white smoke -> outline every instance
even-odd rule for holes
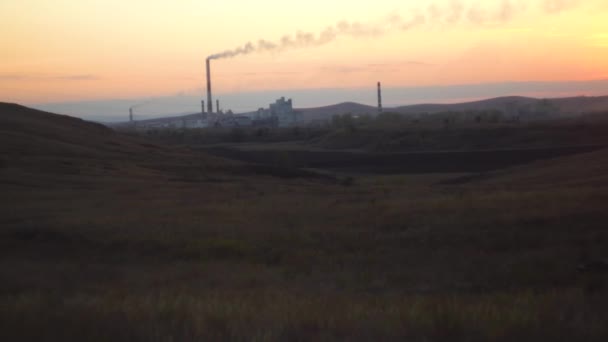
[[[214,59],[229,58],[241,55],[249,54],[255,52],[278,52],[289,49],[323,45],[331,42],[342,36],[362,37],[367,36],[376,36],[385,33],[380,25],[368,25],[355,22],[351,23],[346,21],[342,21],[333,26],[329,26],[318,34],[303,32],[298,32],[294,35],[286,35],[277,41],[260,40],[256,42],[249,42],[240,47],[234,49],[211,55],[207,59]]]
[[[300,31],[293,35],[286,35],[276,41],[270,41],[262,39],[255,42],[249,42],[237,48],[210,55],[208,60],[228,58],[259,52],[279,52],[290,49],[319,46],[330,43],[342,36],[358,38],[380,36],[396,30],[407,31],[420,26],[435,24],[448,25],[463,22],[479,25],[490,23],[504,23],[510,21],[519,13],[523,12],[530,3],[534,3],[547,13],[555,13],[567,10],[579,4],[581,0],[535,0],[531,1],[517,0],[502,0],[498,6],[493,8],[487,8],[476,3],[470,4],[457,0],[452,0],[447,5],[433,4],[421,10],[411,11],[406,18],[396,14],[390,16],[379,22],[373,23],[366,23],[342,21],[327,27],[319,33],[304,32]]]
[[[131,110],[147,105],[152,103],[154,101],[150,100],[145,100],[147,101],[141,102],[131,106],[130,108]]]

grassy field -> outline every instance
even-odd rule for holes
[[[90,151],[81,156],[76,137],[69,149],[47,142],[43,156],[23,148],[24,141],[13,138],[0,164],[0,339],[8,341],[222,341],[392,341],[604,341],[608,335],[608,296],[603,273],[578,271],[581,261],[605,258],[608,247],[608,189],[608,153],[604,150],[489,173],[478,179],[467,174],[370,175],[354,177],[349,182],[283,168],[266,168],[225,161],[186,149],[162,146],[102,131],[103,138],[89,131],[87,139]],[[101,154],[101,145],[112,149]]]

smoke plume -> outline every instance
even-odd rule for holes
[[[132,110],[149,104],[153,101],[152,100],[149,100],[142,102],[131,106],[130,109]]]
[[[581,0],[538,0],[534,1],[514,0],[502,0],[498,6],[493,8],[483,7],[477,3],[471,4],[457,0],[452,0],[447,5],[432,4],[425,8],[412,11],[405,17],[395,14],[375,23],[366,23],[343,21],[328,27],[318,33],[304,32],[300,31],[293,35],[286,35],[276,41],[271,41],[262,39],[255,42],[249,42],[237,48],[210,55],[208,59],[212,60],[217,59],[230,58],[242,55],[246,55],[256,52],[281,52],[288,49],[320,46],[330,43],[342,36],[358,38],[380,36],[395,31],[407,31],[423,25],[448,25],[466,22],[476,25],[480,25],[492,23],[504,23],[510,21],[518,14],[526,10],[527,5],[534,3],[547,13],[554,13],[567,10],[579,4]]]
[[[346,21],[342,21],[335,25],[328,27],[318,34],[303,32],[297,32],[294,36],[286,35],[277,41],[260,40],[256,42],[249,42],[238,48],[211,55],[207,59],[218,59],[235,57],[241,55],[246,55],[255,52],[278,52],[289,49],[325,45],[335,40],[341,36],[363,37],[366,36],[376,36],[384,33],[381,26],[363,24],[356,22],[351,23]]]

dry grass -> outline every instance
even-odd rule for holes
[[[378,340],[455,341],[510,341],[514,340],[535,341],[541,340],[564,341],[572,340],[599,341],[607,332],[602,305],[607,304],[593,301],[577,291],[552,292],[544,294],[523,293],[496,295],[439,296],[365,295],[304,296],[281,292],[241,291],[236,294],[209,292],[200,295],[165,293],[123,296],[118,294],[100,296],[80,295],[58,298],[37,296],[15,297],[2,303],[3,332],[8,339],[13,339],[16,331],[23,340],[77,340],[84,339],[94,341],[119,340],[166,341],[226,340],[243,341],[319,341],[347,340],[360,341]],[[77,315],[77,325],[72,325]]]
[[[284,183],[272,180],[214,183],[120,184],[112,188],[29,193],[14,206],[4,200],[2,242],[3,318],[7,338],[33,340],[45,335],[59,340],[73,339],[128,340],[396,340],[406,338],[417,340],[600,340],[606,336],[605,291],[586,293],[586,287],[597,280],[577,273],[576,268],[581,248],[600,257],[608,242],[604,227],[606,199],[601,189],[587,188],[498,191],[480,186],[448,187],[396,177],[358,180],[358,185],[347,187],[305,181]],[[79,329],[65,329],[75,320]]]

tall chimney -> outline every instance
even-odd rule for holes
[[[383,112],[382,103],[382,98],[381,83],[379,82],[377,83],[378,93],[378,114],[380,114]]]
[[[133,107],[129,108],[129,121],[132,122],[133,122],[133,108],[131,108]]]
[[[201,102],[201,111],[202,119],[205,119],[206,117],[205,106],[205,102],[203,99]]]
[[[207,84],[207,99],[208,111],[206,111],[210,114],[213,113],[212,96],[211,83],[210,64],[210,60],[208,57],[206,60]]]
[[[216,111],[219,115],[220,111],[220,106],[219,99],[216,99]]]

